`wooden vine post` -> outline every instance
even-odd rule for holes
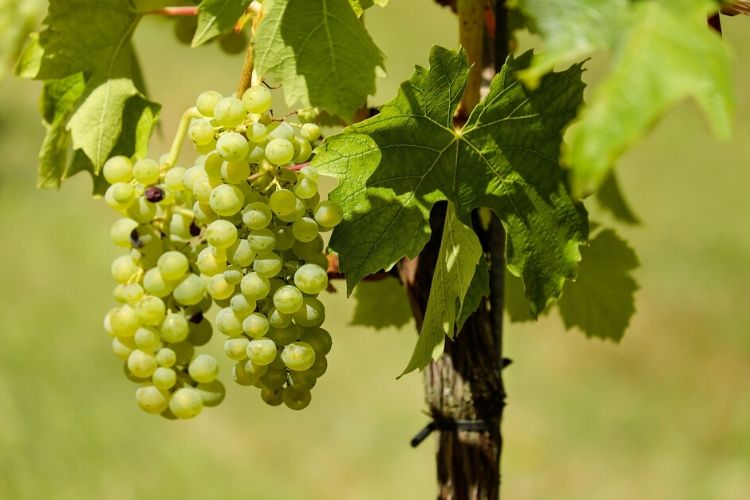
[[[505,392],[502,377],[502,333],[505,260],[505,234],[502,224],[493,216],[488,229],[484,230],[478,222],[474,224],[490,267],[490,295],[470,317],[454,340],[446,340],[444,354],[425,369],[425,396],[433,422],[429,429],[439,431],[436,462],[439,492],[437,497],[442,500],[465,500],[498,499],[500,495],[500,461],[502,446],[500,426],[505,399]],[[460,27],[460,42],[466,51],[472,68],[468,84],[456,117],[456,125],[461,126],[481,98],[482,72],[485,65],[498,69],[507,55],[507,31],[504,26],[496,31],[502,38],[492,50],[485,51],[485,0],[458,0],[456,6]],[[440,245],[445,214],[445,204],[437,204],[431,214],[432,237],[422,252],[415,260],[401,262],[399,272],[407,290],[418,329],[422,326]],[[504,3],[498,0],[495,15],[499,23],[506,20]],[[495,54],[494,61],[484,60],[486,52]]]

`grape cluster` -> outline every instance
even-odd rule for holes
[[[300,410],[310,404],[310,390],[327,368],[326,356],[333,345],[330,334],[320,327],[325,317],[324,305],[316,296],[328,287],[327,260],[321,233],[329,231],[342,220],[342,209],[333,202],[319,200],[317,171],[307,164],[321,130],[313,123],[296,123],[272,118],[270,93],[264,86],[250,87],[240,99],[210,91],[200,94],[187,133],[199,154],[194,166],[187,169],[148,159],[109,158],[102,171],[109,184],[104,201],[124,216],[113,224],[111,236],[115,244],[131,249],[112,263],[112,275],[117,283],[114,296],[120,304],[105,316],[105,330],[113,336],[113,350],[125,363],[126,376],[141,384],[135,396],[141,409],[170,418],[189,418],[224,399],[224,387],[218,379],[218,362],[210,354],[195,354],[195,348],[209,342],[213,329],[204,316],[213,302],[220,307],[215,320],[216,329],[227,336],[224,352],[234,361],[233,378],[239,385],[259,387],[264,402]]]

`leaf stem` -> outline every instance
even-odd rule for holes
[[[191,107],[182,114],[176,133],[169,151],[168,157],[162,166],[165,170],[171,169],[177,163],[184,138],[187,133],[191,119],[201,117],[201,115],[195,107]]]
[[[143,15],[159,15],[175,17],[182,16],[198,16],[198,6],[167,6],[167,7],[152,9],[140,12]]]

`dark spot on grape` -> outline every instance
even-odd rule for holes
[[[133,229],[130,234],[130,241],[131,245],[135,248],[141,248],[145,245],[144,244],[141,240],[138,232],[137,229]]]
[[[195,237],[199,235],[200,235],[201,229],[196,225],[194,221],[190,223],[189,231],[191,236]]]
[[[203,319],[203,311],[199,311],[191,317],[189,318],[189,322],[196,324],[200,323]]]
[[[144,195],[147,201],[154,203],[158,202],[163,200],[165,196],[164,190],[157,186],[150,186],[145,189]]]

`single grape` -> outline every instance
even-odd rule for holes
[[[116,210],[121,211],[127,209],[133,202],[135,198],[135,193],[131,185],[126,183],[115,183],[106,190],[104,198],[107,205]]]
[[[221,184],[212,190],[209,199],[209,205],[216,214],[227,217],[236,214],[242,209],[244,202],[244,196],[239,188],[233,185],[227,184]]]
[[[295,187],[294,193],[298,197],[303,200],[307,200],[313,198],[318,192],[318,187],[317,182],[307,177],[302,177],[298,182]]]
[[[226,390],[223,384],[218,379],[205,383],[200,383],[194,388],[200,395],[203,401],[204,407],[214,407],[220,404],[225,399]]]
[[[246,180],[250,174],[250,167],[248,163],[244,161],[238,162],[223,162],[221,169],[221,175],[226,182],[233,184],[239,184]]]
[[[299,198],[295,198],[295,206],[293,210],[287,214],[278,214],[278,219],[284,222],[293,222],[302,217],[306,214],[307,208],[305,202]]]
[[[251,272],[243,277],[240,283],[240,287],[241,291],[248,299],[257,301],[266,297],[270,291],[270,284],[267,278],[262,277],[255,272]]]
[[[295,137],[293,145],[294,146],[295,154],[293,161],[296,163],[302,163],[308,160],[312,153],[312,146],[308,141],[303,138],[299,137]]]
[[[262,228],[264,229],[252,230],[248,235],[247,240],[252,250],[256,252],[256,254],[267,253],[271,252],[274,250],[276,243],[275,233],[267,228]]]
[[[129,158],[124,156],[115,156],[108,159],[104,164],[102,168],[102,172],[105,178],[110,184],[131,182],[129,181],[133,179],[132,170],[132,164]]]
[[[288,344],[285,346],[281,354],[282,359],[284,363],[290,370],[299,371],[304,371],[309,369],[315,361],[315,352],[313,348],[305,342],[299,341]]]
[[[157,183],[159,179],[160,171],[159,164],[154,160],[146,158],[146,159],[137,160],[133,166],[132,173],[135,180],[139,183],[145,186]]]
[[[294,283],[303,293],[313,295],[320,293],[328,286],[328,276],[326,270],[315,264],[307,263],[298,268],[294,275]]]
[[[308,217],[304,217],[295,221],[292,225],[292,231],[296,239],[302,242],[309,242],[315,239],[318,235],[318,226],[315,220]]]
[[[271,369],[269,368],[267,372],[260,377],[259,381],[266,387],[274,390],[279,389],[285,384],[287,378],[285,369]]]
[[[210,382],[218,377],[219,367],[218,362],[213,356],[206,354],[200,354],[191,361],[189,365],[188,372],[192,379],[200,383]]]
[[[293,315],[295,323],[303,327],[315,327],[321,325],[325,318],[325,308],[322,302],[316,298],[312,297],[304,297],[302,307],[297,311]]]
[[[292,213],[296,207],[296,197],[292,191],[285,189],[278,189],[272,193],[269,199],[269,207],[276,215],[283,215]]]
[[[289,408],[293,410],[301,410],[307,407],[311,401],[311,394],[309,390],[298,389],[291,387],[286,387],[282,395],[284,404]]]
[[[216,314],[215,324],[218,330],[227,336],[234,337],[241,335],[243,331],[243,325],[241,320],[239,319],[231,308],[223,308]]]
[[[177,285],[172,292],[175,300],[178,303],[186,306],[199,304],[205,295],[205,286],[203,280],[198,276],[194,274],[187,274]]]
[[[174,392],[169,402],[169,408],[173,414],[179,418],[186,419],[192,418],[198,415],[203,410],[203,401],[199,392],[192,388],[188,387],[183,387]]]
[[[201,93],[196,100],[196,109],[203,115],[209,117],[214,116],[214,110],[217,104],[223,97],[219,92],[209,90]]]
[[[300,136],[306,140],[310,142],[314,142],[320,137],[321,131],[319,126],[313,123],[304,123],[300,128]]]
[[[272,105],[272,97],[268,89],[262,86],[254,86],[247,89],[243,94],[242,101],[247,112],[255,114],[261,114],[269,111]]]
[[[285,139],[275,138],[268,142],[265,148],[265,157],[272,163],[278,165],[284,165],[291,162],[295,155],[294,148],[291,142]]]
[[[332,347],[332,339],[329,333],[325,330],[321,328],[304,328],[300,337],[301,340],[311,345],[318,355],[325,355],[329,353]]]
[[[300,171],[300,173],[303,177],[316,182],[319,180],[319,173],[316,168],[309,165],[305,165]]]
[[[304,108],[300,108],[297,112],[297,115],[300,121],[304,122],[311,122],[315,120],[319,116],[320,112],[318,108],[312,107],[308,107]]]
[[[316,359],[309,371],[313,374],[319,379],[327,370],[328,364],[326,357],[322,355],[316,355]]]
[[[286,314],[292,314],[299,310],[303,304],[303,295],[296,287],[289,285],[284,285],[274,292],[273,299],[274,307],[280,312]]]
[[[283,388],[275,389],[265,387],[261,389],[261,398],[264,402],[270,406],[280,406],[283,402]]]
[[[285,346],[294,342],[299,339],[299,330],[297,325],[291,324],[282,328],[271,328],[265,337],[272,339],[278,346]]]
[[[164,279],[169,280],[177,280],[183,277],[188,270],[189,264],[187,257],[183,253],[176,251],[167,251],[157,260],[157,266]]]
[[[232,264],[241,268],[249,267],[252,263],[256,255],[250,246],[249,242],[245,239],[240,239],[233,245],[227,249],[227,258]]]
[[[112,340],[112,350],[117,357],[125,362],[136,347],[133,341],[128,338],[114,337]]]
[[[152,377],[152,381],[154,385],[160,389],[164,390],[168,390],[176,384],[177,378],[176,373],[173,369],[161,366],[154,371]]]
[[[188,136],[192,142],[199,146],[208,144],[214,140],[214,130],[213,126],[209,120],[204,118],[198,118],[191,121],[188,131]]]
[[[144,197],[139,197],[131,203],[127,210],[127,215],[132,219],[142,224],[150,223],[154,218],[156,214],[157,208],[156,204],[149,202]]]
[[[227,128],[231,128],[235,127],[243,122],[246,116],[246,111],[242,102],[233,96],[220,99],[216,104],[213,115],[217,124]]]
[[[252,122],[247,128],[246,132],[249,139],[255,143],[259,143],[263,141],[266,137],[268,132],[266,127],[262,124],[257,122]]]
[[[157,414],[166,410],[169,404],[169,395],[162,390],[152,385],[148,385],[138,388],[136,391],[136,400],[139,407],[148,413]]]
[[[227,268],[227,259],[226,253],[224,250],[207,247],[200,251],[196,259],[196,265],[201,273],[207,276],[212,276],[224,272]]]
[[[281,252],[291,249],[296,241],[292,229],[291,225],[281,223],[277,223],[273,228],[276,239],[276,251]]]
[[[177,357],[175,351],[169,348],[163,347],[157,351],[156,356],[157,362],[159,366],[166,367],[172,367],[176,363]]]
[[[257,255],[253,263],[253,269],[258,275],[264,278],[270,278],[278,275],[282,268],[283,264],[282,258],[277,254],[273,252],[266,253],[262,253]]]
[[[110,235],[112,240],[115,245],[128,248],[131,248],[131,234],[138,226],[137,222],[128,218],[121,218],[114,223],[110,231]]]
[[[273,340],[266,338],[257,338],[250,341],[247,346],[247,355],[250,361],[255,365],[264,366],[270,364],[274,359],[276,357],[277,351],[276,345]]]
[[[316,207],[314,211],[314,217],[317,223],[322,227],[328,229],[335,227],[336,225],[340,223],[343,217],[343,211],[339,205],[330,201],[321,201]]]
[[[147,270],[143,277],[143,286],[145,291],[149,294],[161,298],[165,297],[171,293],[173,289],[173,284],[165,279],[158,268],[155,267]]]
[[[141,323],[134,308],[129,305],[125,304],[113,310],[108,316],[109,320],[108,322],[113,334],[119,337],[132,337]]]
[[[277,329],[282,329],[287,327],[291,325],[292,320],[292,316],[280,312],[275,308],[271,308],[268,313],[268,318],[270,326]]]
[[[318,235],[314,240],[307,242],[296,241],[292,249],[293,254],[300,259],[309,261],[313,259],[322,252],[324,245],[322,238]]]
[[[243,319],[250,315],[254,311],[256,307],[256,302],[247,299],[245,295],[239,294],[235,294],[230,300],[230,307],[235,313],[238,318]]]
[[[264,375],[268,370],[268,366],[260,366],[254,365],[249,361],[239,361],[233,368],[232,372],[233,380],[240,385],[248,386],[257,383],[260,377]]]
[[[146,295],[137,302],[136,307],[136,312],[140,321],[146,325],[157,326],[161,324],[165,317],[166,313],[166,306],[163,300],[155,296],[150,295]]]
[[[208,244],[215,248],[222,249],[230,247],[238,238],[238,232],[236,227],[232,223],[225,220],[216,220],[208,225],[206,229],[206,237]]]
[[[228,283],[222,273],[209,277],[206,287],[207,292],[216,300],[221,300],[230,298],[234,293],[235,289],[235,285]]]
[[[176,193],[184,191],[185,187],[183,179],[186,172],[186,169],[182,167],[176,166],[169,169],[165,174],[164,181],[164,185]]]
[[[295,136],[295,128],[290,124],[286,122],[282,121],[276,121],[268,126],[268,140],[275,139],[275,138],[282,139],[292,142]]]
[[[257,338],[264,337],[269,330],[270,326],[268,318],[260,312],[256,312],[247,316],[244,320],[242,326],[245,333],[252,337]]]
[[[289,386],[295,389],[304,390],[309,390],[313,388],[316,384],[317,378],[310,370],[300,372],[290,371],[288,375],[289,382]]]
[[[169,313],[166,316],[160,327],[161,337],[163,341],[170,343],[175,343],[183,341],[187,338],[189,331],[189,326],[187,320],[183,314],[179,313]]]
[[[247,205],[243,211],[242,219],[244,224],[251,230],[257,230],[266,228],[270,223],[272,219],[272,212],[267,203],[259,202],[254,202]]]
[[[224,352],[231,360],[240,361],[247,359],[247,354],[246,350],[249,343],[249,339],[243,336],[238,336],[226,340],[224,346]]]
[[[139,349],[135,349],[129,356],[127,360],[127,367],[134,376],[142,378],[150,377],[156,369],[158,365],[157,361],[154,355],[143,351]]]
[[[124,284],[136,276],[142,269],[137,264],[130,255],[124,255],[116,258],[111,265],[111,275],[116,282]]]

